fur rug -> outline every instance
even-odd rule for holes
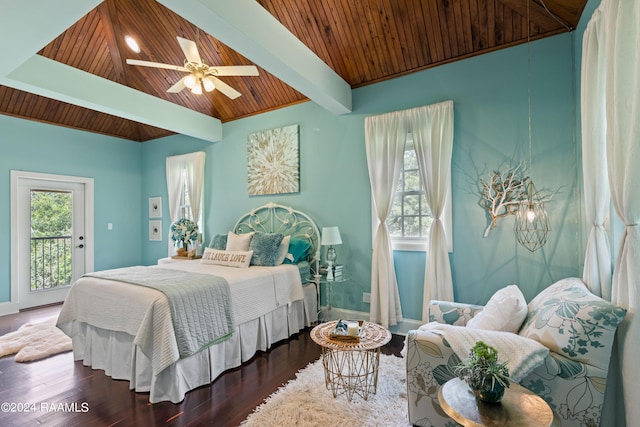
[[[330,390],[326,388],[321,360],[316,361],[299,371],[296,378],[285,385],[265,400],[241,425],[245,427],[260,426],[296,427],[301,426],[366,426],[405,427],[410,426],[408,418],[408,405],[406,393],[406,376],[405,359],[381,354],[377,391],[375,395],[369,395],[369,400],[365,401],[359,396],[354,396],[350,404],[344,395],[334,398]]]
[[[0,337],[0,357],[12,354],[16,354],[15,359],[18,362],[28,362],[41,359],[56,354],[72,350],[72,342],[70,338],[55,326],[57,318],[56,316],[37,323],[27,323],[20,327],[17,331],[6,334]]]

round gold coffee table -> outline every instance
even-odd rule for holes
[[[365,321],[362,326],[362,331],[358,342],[351,342],[332,339],[330,336],[337,322],[331,321],[319,325],[313,328],[310,334],[313,341],[320,345],[322,350],[322,359],[325,375],[325,386],[332,391],[334,398],[345,393],[349,402],[355,394],[367,400],[370,393],[376,394],[380,353],[380,348],[391,340],[391,333],[380,325]]]
[[[446,382],[439,390],[438,399],[443,410],[457,422],[466,427],[514,427],[518,426],[537,427],[550,427],[554,421],[554,414],[548,404],[539,396],[516,383],[511,383],[509,388],[505,388],[505,393],[500,403],[485,403],[478,400],[465,382],[457,377]]]

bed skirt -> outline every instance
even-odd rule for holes
[[[80,360],[86,366],[96,369],[104,370],[106,375],[116,379],[129,381],[131,390],[138,392],[148,392],[150,403],[157,403],[162,401],[181,402],[188,391],[212,382],[225,371],[239,366],[254,356],[258,350],[265,351],[275,343],[287,338],[313,323],[317,318],[316,287],[312,284],[304,287],[304,300],[297,301],[288,306],[282,306],[265,315],[236,326],[234,333],[230,339],[214,345],[190,357],[179,360],[154,376],[150,361],[137,346],[133,344],[134,337],[124,332],[113,331],[78,322],[73,341],[74,360]]]

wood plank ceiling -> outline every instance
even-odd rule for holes
[[[572,30],[577,24],[587,0],[531,0],[529,5],[523,0],[257,0],[265,9],[353,88],[359,87],[526,42]],[[185,74],[178,71],[126,65],[126,58],[181,65],[185,59],[175,36],[197,41],[202,61],[210,65],[252,65],[249,60],[154,0],[106,0],[39,51],[39,55],[79,69],[226,122],[305,101],[306,97],[257,65],[260,75],[255,77],[225,77],[220,79],[243,94],[233,101],[217,91],[195,95],[186,90],[176,94],[165,92]],[[17,117],[109,135],[141,142],[168,135],[173,132],[8,87],[0,85],[0,113]],[[141,53],[137,54],[128,49],[123,39],[129,33],[141,45]]]

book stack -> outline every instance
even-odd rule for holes
[[[343,277],[343,265],[338,265],[334,266],[334,281],[341,281]]]

